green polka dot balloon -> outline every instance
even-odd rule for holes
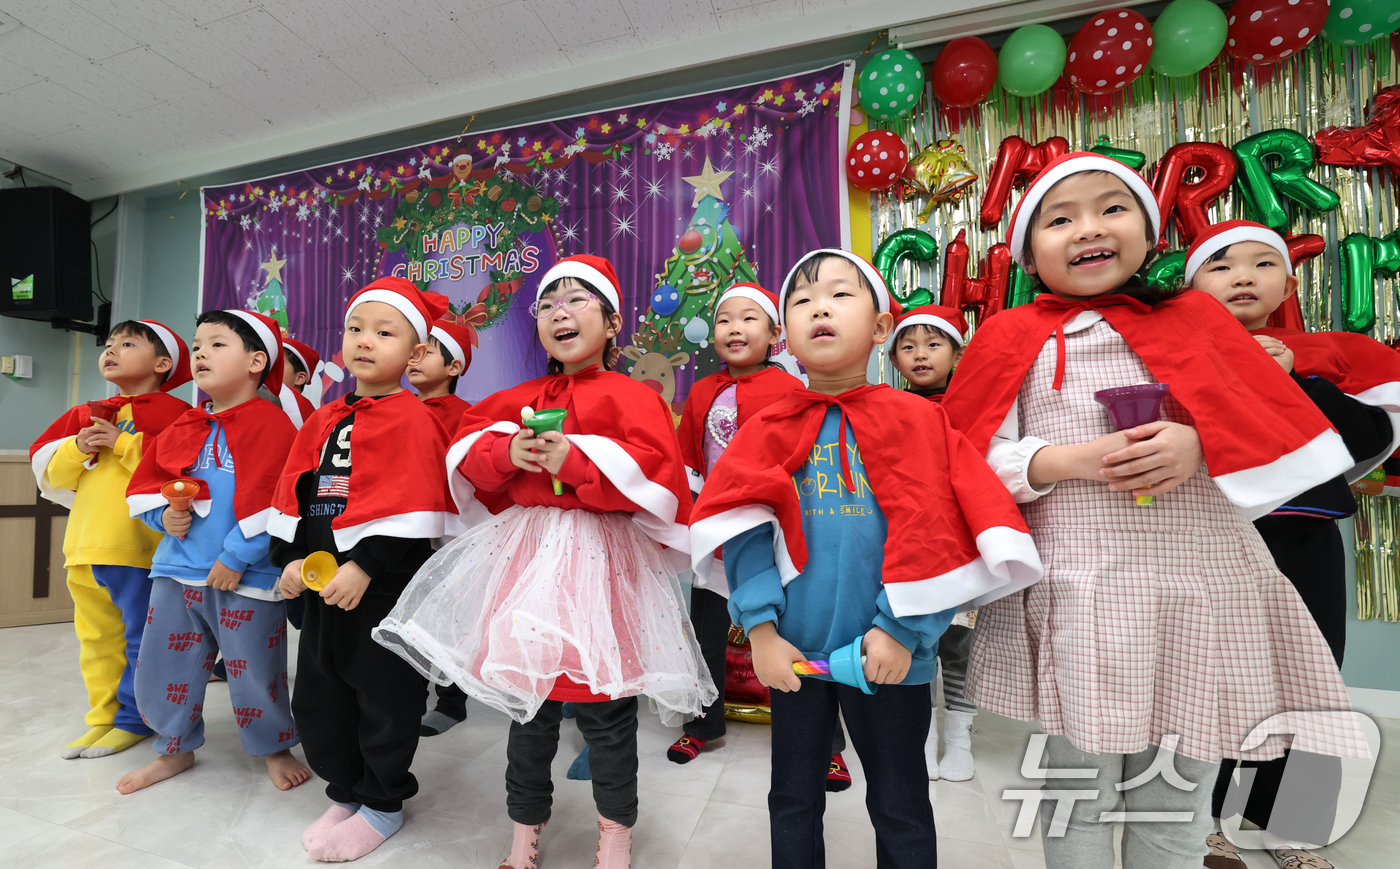
[[[867,115],[878,120],[887,120],[905,116],[914,109],[923,93],[925,80],[922,66],[915,56],[906,50],[891,48],[875,54],[860,73],[857,86],[859,103]]]
[[[1400,4],[1393,0],[1333,0],[1328,17],[1321,32],[1322,39],[1334,44],[1345,45],[1357,45],[1385,36],[1400,27]]]

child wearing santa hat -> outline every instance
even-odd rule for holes
[[[283,599],[277,589],[278,571],[269,561],[267,528],[272,492],[296,432],[286,415],[257,395],[264,384],[275,394],[282,382],[278,323],[262,314],[236,311],[208,311],[199,316],[190,356],[195,383],[211,399],[179,416],[145,451],[129,485],[126,499],[131,515],[163,535],[153,558],[151,594],[135,680],[136,699],[144,721],[155,731],[157,760],[122,777],[116,788],[126,795],[188,770],[204,740],[204,695],[217,654],[222,651],[227,659],[229,690],[243,748],[251,756],[264,758],[270,779],[282,791],[303,783],[311,774],[289,751],[298,742],[287,691],[286,625]],[[168,499],[172,480],[185,487],[186,509],[177,509]]]
[[[942,401],[954,368],[964,349],[968,327],[963,311],[952,307],[929,304],[901,311],[896,320],[894,340],[888,351],[889,358],[906,381],[906,391],[933,401]],[[965,697],[965,684],[975,611],[959,612],[940,639],[937,653],[941,670],[945,701],[943,758],[939,759],[937,714],[935,709],[924,750],[930,780],[945,779],[955,781],[968,781],[975,775],[975,763],[971,750],[972,725],[977,709]]]
[[[550,374],[488,397],[468,410],[446,459],[452,493],[467,531],[426,563],[374,636],[436,682],[454,681],[475,698],[511,716],[506,780],[508,813],[516,826],[511,850],[503,865],[515,869],[539,866],[539,832],[551,815],[551,760],[556,754],[563,702],[573,701],[578,725],[587,741],[599,830],[597,864],[608,869],[622,869],[630,863],[631,828],[637,817],[637,719],[639,695],[647,694],[668,719],[698,713],[716,697],[687,617],[672,555],[685,555],[690,498],[669,409],[654,391],[624,375],[605,370],[618,354],[612,342],[622,327],[619,284],[611,263],[600,257],[576,256],[560,260],[542,276],[534,305],[538,338],[548,354]],[[566,410],[561,429],[536,433],[520,422],[545,409]]]
[[[427,344],[427,352],[421,362],[409,367],[407,375],[409,382],[418,392],[419,399],[438,417],[450,439],[455,434],[465,412],[472,405],[455,394],[459,377],[470,367],[472,351],[471,335],[466,328],[446,319],[440,319],[433,324]],[[438,735],[465,720],[467,694],[455,684],[436,686],[437,704],[423,717],[419,735],[428,737]]]
[[[127,749],[153,733],[141,720],[135,700],[134,676],[151,586],[149,568],[161,535],[128,516],[124,502],[127,486],[148,442],[190,407],[170,393],[190,380],[189,355],[183,341],[158,320],[120,322],[111,328],[98,361],[102,377],[119,389],[116,398],[76,405],[50,425],[30,447],[31,465],[42,496],[70,509],[63,544],[68,589],[74,604],[74,623],[80,646],[79,664],[90,707],[84,720],[89,730],[60,751],[64,759],[102,757]]]
[[[400,384],[408,367],[424,360],[431,324],[446,311],[446,299],[400,278],[385,277],[359,290],[347,303],[342,353],[348,371],[356,380],[354,391],[316,410],[297,434],[273,497],[272,562],[282,568],[281,591],[287,598],[302,596],[307,606],[299,647],[296,690],[291,704],[311,768],[324,780],[332,806],[303,833],[302,843],[316,860],[335,862],[358,859],[378,847],[403,825],[403,802],[418,791],[410,768],[419,737],[426,683],[409,665],[372,641],[371,631],[392,608],[415,571],[432,553],[433,542],[444,535],[450,518],[443,461],[447,436],[434,414]],[[318,576],[311,591],[302,578],[302,560],[316,551],[332,554],[338,567],[330,581]]]
[[[320,361],[319,354],[307,344],[291,338],[283,337],[284,358],[283,383],[286,388],[282,394],[289,394],[297,406],[297,412],[302,423],[314,412],[316,405],[304,396],[305,388],[314,374]]]
[[[1076,152],[1054,160],[1031,182],[1011,218],[1011,254],[1043,287],[1035,302],[990,317],[963,358],[943,406],[1019,501],[1048,567],[1041,583],[980,609],[968,681],[969,694],[979,707],[1024,720],[1037,719],[1048,737],[1043,768],[1090,771],[1091,777],[1049,778],[1046,790],[1094,790],[1096,798],[1075,800],[1066,820],[1051,800],[1041,804],[1047,867],[1113,867],[1113,825],[1100,819],[1123,799],[1129,812],[1183,812],[1190,822],[1135,821],[1124,825],[1123,864],[1127,869],[1196,869],[1206,852],[1211,789],[1222,757],[1270,758],[1282,752],[1277,736],[1245,751],[1245,736],[1278,711],[1350,709],[1337,665],[1302,602],[1276,567],[1250,521],[1353,465],[1345,445],[1323,416],[1218,303],[1200,291],[1158,292],[1140,279],[1161,222],[1150,187],[1126,165],[1100,155]],[[1117,432],[1094,395],[1102,390],[1155,382],[1170,387],[1158,421]],[[1309,721],[1294,738],[1295,748],[1366,757],[1364,736],[1345,722],[1329,728]],[[1159,753],[1174,762],[1174,775],[1153,777]],[[1134,496],[1156,496],[1151,506],[1138,505]]]
[[[1188,251],[1184,276],[1187,285],[1215,297],[1283,368],[1340,433],[1355,464],[1347,471],[1294,497],[1254,523],[1280,570],[1288,577],[1308,608],[1340,667],[1344,650],[1347,596],[1343,542],[1335,521],[1355,513],[1356,503],[1349,486],[1389,457],[1400,443],[1400,355],[1366,335],[1337,332],[1305,332],[1268,326],[1269,317],[1296,292],[1297,282],[1286,242],[1276,232],[1258,223],[1240,220],[1218,223],[1199,235]],[[1317,796],[1341,787],[1341,759],[1298,751],[1285,758],[1242,765],[1256,769],[1243,815],[1281,841],[1327,844],[1335,817],[1335,802]],[[1220,817],[1235,764],[1224,763],[1215,790],[1213,813]],[[1218,869],[1242,869],[1243,861],[1218,855],[1207,861]],[[1274,848],[1278,861],[1307,853],[1290,848]],[[1293,786],[1279,799],[1286,763]]]
[[[889,291],[873,265],[844,250],[817,250],[800,259],[784,281],[778,308],[792,353],[805,366],[811,385],[769,406],[741,427],[699,494],[692,525],[693,562],[697,576],[713,581],[720,569],[714,555],[722,545],[731,616],[751,637],[755,675],[772,691],[772,778],[769,799],[772,864],[780,869],[813,869],[824,865],[822,818],[825,806],[823,766],[840,713],[868,780],[867,804],[876,835],[879,865],[898,869],[935,865],[937,844],[923,751],[929,729],[936,646],[958,608],[1019,589],[1040,578],[1040,560],[1013,501],[935,403],[865,380],[871,353],[888,339],[894,326]],[[877,684],[874,692],[819,676],[799,680],[792,664],[826,657],[854,643],[862,648],[864,679]]]
[[[781,338],[776,295],[753,283],[739,283],[724,291],[717,303],[714,324],[714,346],[726,367],[694,383],[687,398],[678,433],[692,492],[698,495],[708,475],[740,426],[767,406],[805,387],[802,382],[768,359]],[[708,742],[723,737],[726,731],[724,718],[726,659],[730,622],[727,606],[728,588],[723,581],[712,583],[697,577],[692,587],[690,615],[718,695],[702,716],[685,723],[682,737],[667,749],[668,760],[683,764],[695,758]],[[838,722],[826,789],[839,792],[851,786],[849,770],[840,754],[845,745],[845,735]]]

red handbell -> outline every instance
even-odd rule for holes
[[[1166,232],[1169,218],[1174,215],[1178,233],[1178,246],[1185,247],[1211,224],[1205,208],[1227,190],[1234,179],[1237,165],[1235,155],[1221,143],[1185,142],[1168,149],[1159,163],[1153,181],[1154,193],[1162,219],[1158,249],[1167,249]],[[1193,169],[1201,169],[1204,176],[1188,183],[1187,175]]]
[[[1055,159],[1069,152],[1069,143],[1065,138],[1056,136],[1034,146],[1018,136],[1009,136],[1001,142],[980,206],[980,217],[984,228],[991,228],[999,223],[1009,200],[1013,183],[1027,183]]]
[[[994,244],[980,264],[978,277],[968,278],[967,271],[970,253],[965,240],[966,230],[960,230],[957,236],[947,247],[944,259],[944,272],[940,303],[960,310],[972,309],[975,313],[978,326],[1004,308],[1007,289],[1011,273],[1012,259],[1009,246],[1004,243]]]

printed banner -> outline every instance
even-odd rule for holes
[[[202,309],[245,308],[273,316],[288,335],[308,343],[323,356],[306,392],[313,401],[338,397],[351,387],[340,365],[344,306],[351,293],[380,276],[399,275],[451,299],[451,317],[472,332],[474,347],[472,367],[458,384],[458,394],[471,402],[544,373],[546,360],[529,311],[540,278],[558,258],[587,252],[613,261],[622,285],[624,372],[653,386],[678,412],[692,382],[719,367],[711,342],[715,300],[733,283],[753,280],[776,291],[788,268],[808,249],[841,245],[846,214],[842,165],[849,100],[848,64],[724,91],[464,136],[256,181],[204,189]]]

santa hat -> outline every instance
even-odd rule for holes
[[[1088,152],[1076,152],[1066,154],[1052,161],[1031,181],[1012,214],[1010,244],[1011,252],[1016,263],[1024,267],[1026,263],[1025,251],[1029,241],[1029,225],[1031,216],[1050,189],[1069,176],[1088,171],[1104,171],[1118,177],[1136,196],[1145,210],[1153,238],[1160,233],[1160,214],[1153,191],[1142,176],[1125,164],[1111,158]]]
[[[1182,283],[1189,287],[1196,272],[1215,254],[1236,243],[1252,241],[1270,246],[1280,254],[1287,274],[1291,276],[1295,273],[1286,242],[1277,232],[1261,224],[1245,220],[1230,220],[1213,225],[1200,234],[1188,249]]]
[[[605,258],[591,255],[575,255],[560,260],[546,272],[539,282],[536,295],[537,302],[548,286],[558,279],[569,277],[586,282],[608,299],[615,313],[621,311],[620,284],[611,262]]]
[[[784,279],[779,299],[778,309],[780,314],[780,323],[785,324],[785,305],[788,295],[792,292],[795,279],[801,266],[810,259],[819,255],[834,255],[848,260],[861,272],[874,290],[878,301],[878,309],[880,313],[888,313],[891,309],[891,295],[883,278],[873,265],[863,258],[851,252],[839,249],[829,248],[814,250],[803,256],[792,268]]]
[[[240,310],[228,310],[227,313],[239,318],[250,326],[261,342],[268,357],[267,369],[268,375],[263,384],[275,395],[280,396],[283,383],[282,342],[279,324],[273,319],[262,314]]]
[[[963,345],[968,327],[965,316],[961,310],[947,306],[928,304],[906,310],[897,317],[895,328],[896,335],[907,327],[922,325],[935,328],[947,334],[959,347]]]
[[[720,296],[716,305],[716,311],[729,298],[745,298],[755,302],[769,317],[774,324],[779,323],[778,299],[775,294],[754,283],[736,283]]]
[[[347,323],[351,313],[357,305],[368,302],[381,302],[389,305],[402,313],[416,332],[419,342],[426,342],[430,332],[430,325],[446,313],[448,301],[446,297],[436,293],[429,293],[419,290],[415,284],[403,278],[393,277],[382,277],[369,284],[352,296],[346,308],[345,319]]]
[[[294,356],[299,360],[309,377],[313,375],[320,359],[319,354],[307,344],[293,339],[284,337],[282,341],[284,349],[289,356]]]
[[[440,319],[431,326],[431,335],[450,352],[454,360],[461,360],[463,364],[463,371],[470,367],[472,356],[471,333],[465,328],[455,323]]]
[[[155,332],[165,347],[172,363],[171,367],[160,387],[162,392],[168,393],[192,380],[192,373],[189,362],[190,356],[186,343],[164,324],[154,320],[141,320],[141,322]]]

